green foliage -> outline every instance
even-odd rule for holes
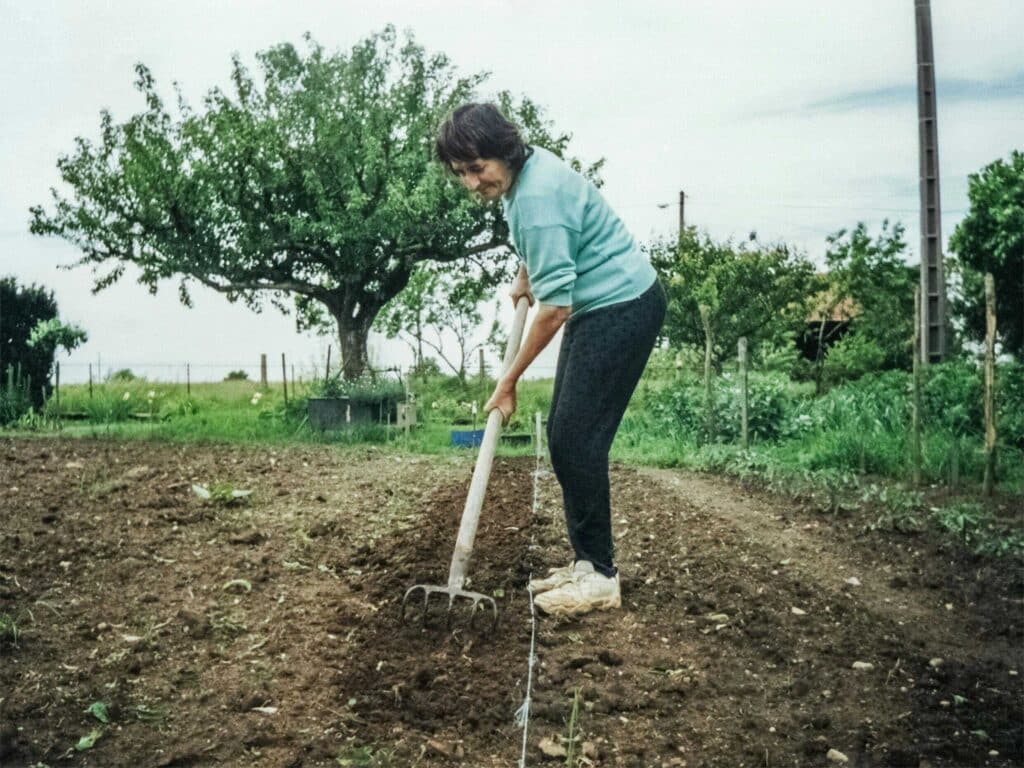
[[[136,375],[130,369],[124,368],[126,369],[120,369],[109,374],[106,381],[113,383],[125,382],[142,381],[145,379]]]
[[[424,358],[423,348],[427,347],[453,373],[464,380],[472,355],[485,341],[475,337],[482,320],[480,305],[492,292],[493,284],[483,272],[470,266],[455,273],[438,265],[420,264],[413,272],[405,289],[383,309],[376,322],[376,327],[390,338],[401,338],[407,342],[412,350],[416,361],[421,362]],[[446,335],[455,338],[456,351],[451,351],[445,341]]]
[[[855,379],[867,373],[883,369],[886,361],[886,353],[870,335],[855,331],[845,335],[837,342],[829,347],[825,357],[824,370],[824,378],[831,383]]]
[[[309,397],[347,397],[353,402],[373,404],[385,403],[388,408],[405,400],[405,388],[401,381],[377,375],[366,375],[353,379],[346,379],[338,372],[329,376],[325,379],[318,379],[309,386],[308,393]]]
[[[816,285],[813,266],[804,255],[795,252],[785,245],[764,245],[755,241],[739,244],[715,242],[707,235],[688,228],[677,241],[657,241],[651,248],[651,260],[666,287],[669,303],[664,332],[672,346],[705,345],[705,331],[700,319],[699,304],[709,306],[714,343],[713,358],[718,362],[735,356],[739,337],[746,336],[753,350],[762,342],[773,341],[802,327],[806,314],[807,302]]]
[[[249,381],[249,374],[243,370],[229,371],[224,378],[224,381]]]
[[[380,310],[404,289],[416,265],[428,261],[451,264],[474,258],[492,284],[504,277],[511,253],[500,207],[476,204],[432,157],[433,138],[442,118],[459,104],[472,99],[487,75],[459,76],[446,55],[427,53],[409,34],[402,40],[390,25],[343,52],[328,52],[307,34],[303,51],[286,42],[256,54],[261,76],[255,78],[236,56],[232,63],[229,90],[211,89],[197,111],[179,96],[177,115],[166,109],[149,68],[138,64],[136,86],[145,101],[145,109],[118,125],[107,110],[101,113],[99,142],[76,138],[74,151],[57,162],[68,197],[54,190],[52,209],[32,207],[32,233],[63,238],[82,250],[80,264],[107,268],[94,283],[97,291],[119,280],[130,263],[138,269],[140,281],[155,293],[161,280],[177,277],[180,300],[189,306],[191,285],[198,282],[258,311],[268,301],[282,311],[295,311],[299,327],[339,333],[346,379],[359,377],[367,366],[366,337]],[[509,117],[520,124],[528,140],[562,154],[570,137],[554,131],[536,104],[502,95],[498,98]]]
[[[940,527],[956,536],[967,547],[978,554],[1000,557],[1024,558],[1024,531],[1001,525],[992,513],[981,504],[974,502],[960,502],[935,509],[932,514]]]
[[[17,646],[20,632],[18,626],[14,617],[7,613],[0,613],[0,648],[7,646]]]
[[[952,269],[961,273],[963,283],[961,294],[951,302],[955,312],[964,319],[967,333],[978,341],[985,336],[985,304],[983,277],[986,272],[993,274],[996,292],[997,332],[1005,350],[1024,362],[1024,204],[1024,151],[1013,150],[1007,162],[1000,158],[969,177],[968,190],[970,209],[967,215],[958,225],[950,238],[949,247],[957,256]]]
[[[58,308],[52,292],[39,285],[21,286],[11,276],[0,278],[0,378],[0,390],[6,386],[9,367],[13,371],[24,390],[23,394],[8,392],[0,396],[3,400],[2,407],[7,414],[4,423],[20,416],[30,406],[41,407],[43,400],[42,387],[49,389],[49,379],[54,357],[54,348],[43,345],[31,346],[29,342],[33,329],[40,323],[57,318]]]
[[[69,353],[88,340],[88,334],[80,326],[73,324],[66,324],[55,317],[44,320],[40,320],[33,328],[26,345],[33,348],[48,349],[54,351],[61,347]]]
[[[878,235],[872,240],[865,223],[859,223],[851,230],[841,230],[827,238],[828,246],[825,258],[829,273],[831,305],[824,308],[827,315],[840,302],[853,302],[854,316],[850,328],[860,336],[860,342],[870,342],[883,354],[882,368],[910,368],[914,312],[913,300],[914,288],[918,281],[918,270],[905,264],[906,245],[903,225],[897,222],[890,231],[888,221],[884,221]]]

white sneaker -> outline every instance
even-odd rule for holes
[[[572,581],[573,570],[574,566],[572,564],[562,567],[550,569],[547,577],[530,580],[529,587],[535,595],[563,586]]]
[[[620,585],[618,576],[608,577],[594,570],[592,563],[585,561],[579,561],[574,565],[570,581],[563,585],[540,594],[535,599],[535,604],[547,614],[555,616],[576,616],[585,614],[593,610],[604,610],[621,607]]]

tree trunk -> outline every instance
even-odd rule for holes
[[[377,312],[360,312],[356,317],[352,317],[351,313],[345,311],[337,312],[332,307],[331,311],[337,324],[341,352],[340,359],[340,369],[345,380],[357,379],[365,373],[368,367],[368,333]]]

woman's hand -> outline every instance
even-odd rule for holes
[[[488,413],[495,408],[499,409],[502,415],[502,421],[503,425],[507,424],[517,405],[516,397],[515,382],[509,384],[505,379],[501,379],[498,383],[494,392],[484,406],[484,412]]]
[[[529,306],[533,307],[535,299],[532,293],[529,279],[525,264],[520,264],[518,273],[510,292],[514,306],[518,304],[519,299],[524,296],[528,299]]]

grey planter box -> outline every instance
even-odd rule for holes
[[[350,422],[350,408],[349,397],[331,397],[329,398],[308,398],[307,411],[310,423],[313,428],[324,431],[342,429],[346,428]]]

